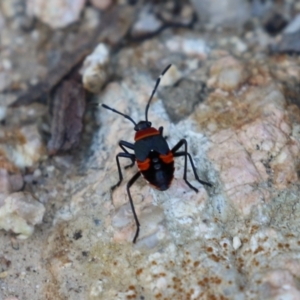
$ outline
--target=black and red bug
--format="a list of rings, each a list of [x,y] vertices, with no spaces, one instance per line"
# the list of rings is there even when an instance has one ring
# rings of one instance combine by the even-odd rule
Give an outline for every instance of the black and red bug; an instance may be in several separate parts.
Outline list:
[[[183,178],[189,187],[198,193],[198,191],[187,179],[187,161],[189,158],[196,180],[202,184],[212,187],[211,183],[201,180],[198,176],[194,163],[190,154],[187,150],[187,140],[181,139],[171,150],[169,147],[166,140],[163,136],[163,126],[158,129],[151,127],[152,123],[148,121],[148,111],[150,104],[162,77],[172,65],[169,65],[161,74],[157,80],[155,86],[149,99],[145,111],[145,121],[141,121],[137,123],[129,116],[122,113],[104,104],[101,105],[107,109],[119,114],[123,116],[134,124],[134,129],[136,132],[134,139],[135,143],[133,144],[123,140],[119,141],[119,145],[124,152],[117,154],[116,159],[119,176],[119,181],[111,188],[112,190],[118,186],[119,186],[123,179],[119,158],[122,157],[131,159],[131,163],[124,168],[132,167],[136,161],[139,170],[129,181],[127,184],[127,192],[137,229],[133,241],[135,243],[139,233],[140,224],[136,214],[130,191],[130,188],[141,174],[151,186],[161,191],[167,190],[169,188],[173,178],[174,172],[174,157],[184,156],[184,171]],[[135,152],[130,154],[127,149],[133,150]],[[177,151],[183,146],[184,146],[184,151]]]

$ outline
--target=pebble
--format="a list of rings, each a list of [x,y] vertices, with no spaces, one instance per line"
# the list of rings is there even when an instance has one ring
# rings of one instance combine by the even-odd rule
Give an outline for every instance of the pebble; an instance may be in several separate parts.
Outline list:
[[[284,34],[291,34],[296,32],[300,30],[300,14],[297,14],[287,27],[284,30]]]
[[[84,61],[83,66],[80,72],[82,74],[84,87],[88,90],[93,93],[99,93],[101,89],[105,83],[108,77],[108,69],[107,67],[110,60],[110,50],[108,46],[104,43],[100,43],[95,49],[92,54],[86,57]]]
[[[184,52],[187,56],[196,57],[200,59],[205,59],[209,53],[210,49],[206,42],[202,39],[197,37],[190,37],[174,36],[166,41],[166,45],[169,50],[173,52]]]
[[[207,0],[191,0],[191,3],[194,7],[201,21],[208,22],[214,26],[221,26],[227,28],[232,28],[242,26],[250,19],[251,15],[251,11],[249,3],[244,1],[234,0],[213,1]]]
[[[40,160],[45,154],[45,150],[43,141],[37,127],[37,124],[33,125],[28,125],[15,130],[9,130],[4,133],[5,135],[6,141],[9,141],[9,143],[0,143],[0,148],[5,154],[6,158],[10,161],[17,167],[21,169],[32,166]]]
[[[96,8],[101,10],[105,10],[107,9],[112,5],[113,1],[111,0],[90,0],[91,4]]]
[[[25,239],[32,235],[34,230],[34,226],[41,223],[43,216],[45,212],[45,207],[39,202],[34,199],[29,193],[23,192],[11,193],[5,200],[3,204],[0,208],[0,229],[3,229],[7,231],[11,231],[18,235],[16,236],[21,239]]]
[[[132,34],[135,35],[139,35],[146,34],[154,32],[159,29],[162,25],[162,22],[157,19],[153,14],[148,12],[148,7],[146,7],[140,14],[138,19],[137,21],[134,25],[132,30]]]
[[[29,15],[33,15],[54,29],[63,28],[79,20],[80,16],[85,4],[86,0],[75,0],[71,1],[67,0],[53,0],[49,1],[39,0],[27,0],[27,10]]]
[[[236,250],[240,248],[242,244],[242,243],[239,237],[238,236],[234,236],[233,239],[233,248]]]
[[[210,77],[208,81],[208,86],[218,88],[227,91],[232,91],[238,89],[243,83],[247,78],[247,73],[242,63],[231,56],[227,56],[220,59],[213,63],[210,70]]]

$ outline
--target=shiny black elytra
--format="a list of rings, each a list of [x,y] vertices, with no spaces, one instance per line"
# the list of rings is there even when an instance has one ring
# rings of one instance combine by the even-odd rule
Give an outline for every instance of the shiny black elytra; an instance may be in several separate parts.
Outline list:
[[[103,107],[123,116],[134,124],[135,136],[135,143],[133,144],[123,140],[119,141],[119,145],[124,152],[117,154],[116,159],[119,176],[119,181],[110,189],[114,190],[122,182],[123,178],[119,160],[120,157],[129,158],[132,162],[124,168],[132,167],[136,161],[139,170],[129,181],[127,184],[127,192],[137,229],[133,241],[134,244],[138,238],[140,224],[136,214],[130,191],[130,188],[137,179],[142,175],[150,185],[159,190],[163,191],[168,189],[172,181],[174,173],[174,157],[185,156],[183,178],[189,187],[198,193],[198,191],[194,186],[189,183],[186,177],[187,175],[187,159],[189,158],[196,180],[205,185],[212,187],[212,185],[208,182],[200,180],[197,173],[191,156],[187,150],[187,141],[182,139],[170,150],[165,138],[163,136],[163,126],[158,129],[151,127],[152,123],[148,121],[148,111],[150,103],[154,95],[162,77],[172,65],[169,65],[161,74],[157,80],[155,86],[149,99],[145,111],[145,121],[141,121],[137,123],[129,116],[122,113],[102,103]],[[126,148],[133,150],[135,153],[130,153]],[[178,151],[183,145],[184,147],[184,151]]]

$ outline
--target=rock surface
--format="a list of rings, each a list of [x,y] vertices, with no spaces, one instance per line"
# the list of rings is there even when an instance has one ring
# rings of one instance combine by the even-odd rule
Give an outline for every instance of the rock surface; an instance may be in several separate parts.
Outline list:
[[[250,6],[248,2],[227,1],[220,20],[220,10],[213,1],[206,7],[210,23],[204,24],[196,20],[188,26],[182,26],[186,16],[192,16],[193,6],[179,1],[150,2],[147,11],[154,19],[148,18],[145,23],[160,20],[164,27],[161,33],[148,39],[143,27],[130,31],[146,12],[139,1],[114,1],[103,15],[90,5],[86,7],[79,22],[63,30],[53,30],[39,22],[31,29],[18,27],[19,0],[5,1],[0,6],[3,17],[1,37],[0,70],[9,79],[1,88],[0,175],[0,299],[71,299],[287,299],[298,299],[300,268],[299,201],[300,103],[299,99],[300,59],[296,56],[270,54],[267,50],[270,42],[279,39],[264,32],[264,22],[257,13],[253,20],[248,9],[237,18],[227,11],[231,4]],[[141,228],[136,244],[131,243],[136,229],[125,185],[137,171],[136,167],[123,169],[129,162],[121,156],[120,161],[124,180],[112,193],[110,188],[120,180],[115,157],[122,150],[118,145],[119,139],[134,143],[134,124],[122,116],[95,104],[104,103],[131,117],[136,122],[144,119],[146,105],[159,75],[168,64],[174,64],[165,75],[150,105],[148,116],[154,127],[163,126],[167,142],[172,147],[185,138],[200,179],[213,183],[213,187],[200,184],[196,179],[189,161],[187,165],[187,180],[199,190],[197,194],[184,181],[184,159],[176,156],[174,179],[169,189],[163,192],[154,189],[141,177],[130,189]],[[84,115],[75,113],[71,115],[59,101],[52,102],[58,84],[70,79],[70,70],[80,70],[83,75],[83,84],[92,92]],[[55,128],[59,129],[63,120],[68,119],[70,128],[74,127],[79,148],[49,157],[44,150]],[[99,42],[99,47],[85,48],[81,38],[89,38],[88,32],[97,27],[98,13],[108,22],[91,44]],[[58,81],[53,79],[53,64],[63,70],[74,49],[74,43],[85,49]],[[14,107],[9,106],[21,91],[40,93],[36,103]],[[290,1],[279,8],[299,14],[300,6]],[[41,78],[46,78],[53,87],[38,91]],[[58,141],[70,142],[70,136],[59,130]],[[293,16],[285,15],[286,20],[293,20]],[[231,24],[240,24],[237,29]]]
[[[44,1],[36,0],[27,0],[27,9],[29,14],[32,14],[51,27],[55,29],[65,27],[78,20],[79,20],[80,14],[85,4],[85,0],[71,0],[73,1],[65,0]]]
[[[34,230],[34,226],[41,223],[45,210],[44,206],[33,198],[30,194],[26,193],[18,192],[20,193],[13,193],[11,194],[3,200],[3,203],[0,208],[0,228],[5,230],[14,232],[18,238],[22,239],[26,239],[32,234]]]

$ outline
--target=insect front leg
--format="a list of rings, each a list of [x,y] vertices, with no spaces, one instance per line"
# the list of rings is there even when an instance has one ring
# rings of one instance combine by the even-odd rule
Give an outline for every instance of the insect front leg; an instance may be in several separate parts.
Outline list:
[[[196,169],[191,156],[189,152],[188,154],[187,147],[187,142],[185,139],[181,139],[172,149],[171,152],[173,153],[174,157],[177,157],[184,156],[185,161],[184,162],[184,175],[183,177],[188,186],[194,190],[196,192],[198,192],[198,190],[192,185],[188,182],[187,177],[187,158],[189,158],[196,180],[200,182],[201,184],[210,186],[211,188],[212,186],[213,185],[209,183],[200,179],[196,171]],[[178,149],[183,146],[183,144],[185,148],[184,151],[177,152]]]
[[[119,186],[123,179],[123,177],[120,164],[119,159],[121,157],[129,158],[130,159],[134,162],[135,160],[135,155],[128,152],[124,153],[120,153],[116,155],[116,160],[118,169],[119,177],[119,181],[115,185],[111,187],[111,190],[113,190],[118,186]]]
[[[141,174],[142,173],[138,172],[131,178],[127,184],[127,192],[129,199],[129,200],[133,214],[136,225],[136,232],[133,241],[133,243],[135,243],[137,238],[139,234],[139,230],[140,224],[136,213],[135,210],[133,202],[130,191],[130,188],[133,184],[139,177]]]
[[[120,142],[119,140],[119,145],[125,153],[130,154],[125,147],[130,148],[128,149],[134,150],[134,145],[126,141],[122,140]],[[126,169],[133,166],[135,162],[135,155],[133,160],[132,158],[132,163],[128,165],[125,166],[125,170]]]

